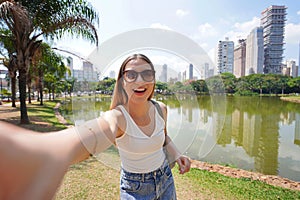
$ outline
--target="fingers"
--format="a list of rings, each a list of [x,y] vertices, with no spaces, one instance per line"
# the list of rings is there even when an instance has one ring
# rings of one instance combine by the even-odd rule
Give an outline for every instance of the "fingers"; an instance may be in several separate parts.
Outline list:
[[[177,161],[177,162],[179,166],[179,170],[180,172],[178,173],[183,174],[189,171],[190,169],[191,163],[189,159],[190,158],[184,157],[186,156],[182,156],[178,158]]]

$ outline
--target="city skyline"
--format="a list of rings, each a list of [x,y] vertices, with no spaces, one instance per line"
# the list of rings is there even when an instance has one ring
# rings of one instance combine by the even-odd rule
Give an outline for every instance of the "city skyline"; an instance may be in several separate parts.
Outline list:
[[[283,5],[287,7],[287,17],[285,35],[284,57],[283,62],[287,60],[295,60],[297,65],[299,61],[300,19],[300,6],[297,7],[295,1],[290,0],[286,1],[272,1],[264,2],[256,0],[249,2],[242,2],[235,0],[226,2],[221,4],[215,0],[208,2],[191,0],[187,2],[176,0],[171,5],[166,2],[159,2],[155,0],[150,2],[144,1],[134,2],[134,7],[132,0],[122,1],[118,4],[113,4],[103,1],[90,0],[91,4],[98,10],[100,17],[100,26],[98,30],[100,40],[100,44],[114,36],[124,32],[142,28],[161,28],[175,31],[179,33],[183,34],[193,40],[203,48],[212,59],[215,54],[215,48],[219,40],[223,40],[226,36],[237,44],[238,39],[245,39],[252,29],[260,25],[261,12],[268,7],[272,5]],[[87,57],[91,51],[96,47],[85,41],[78,41],[77,46],[72,46],[74,43],[72,39],[66,37],[66,40],[56,42],[57,46],[72,49],[72,51]],[[147,7],[147,9],[142,8]]]

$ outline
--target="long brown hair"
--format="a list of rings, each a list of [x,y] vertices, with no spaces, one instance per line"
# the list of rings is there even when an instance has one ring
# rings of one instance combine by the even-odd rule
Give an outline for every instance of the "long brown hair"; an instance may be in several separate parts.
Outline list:
[[[125,59],[122,64],[119,70],[119,71],[116,83],[115,84],[114,91],[111,102],[110,109],[113,109],[119,105],[123,105],[127,103],[128,101],[128,96],[125,91],[122,85],[123,77],[123,75],[125,68],[129,61],[141,59],[145,61],[151,66],[152,70],[154,70],[154,66],[150,59],[144,55],[142,54],[133,54]],[[155,87],[154,86],[151,94],[148,98],[149,101],[153,96]]]

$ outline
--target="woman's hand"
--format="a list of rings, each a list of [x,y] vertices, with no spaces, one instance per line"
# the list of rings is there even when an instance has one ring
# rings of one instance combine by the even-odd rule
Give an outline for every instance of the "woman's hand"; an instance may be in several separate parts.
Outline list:
[[[189,158],[185,156],[180,156],[176,161],[179,167],[180,174],[183,174],[189,171],[190,169],[191,163]]]

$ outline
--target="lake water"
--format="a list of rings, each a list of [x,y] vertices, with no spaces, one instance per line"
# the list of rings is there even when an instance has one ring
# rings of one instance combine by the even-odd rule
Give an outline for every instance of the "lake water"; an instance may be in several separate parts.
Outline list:
[[[164,102],[168,107],[168,133],[180,151],[194,159],[214,163],[233,166],[239,168],[271,175],[277,175],[291,179],[291,180],[300,181],[300,104],[282,101],[277,97],[241,97],[209,96],[177,95],[175,96],[156,96],[156,99]],[[100,115],[103,111],[108,110],[110,102],[110,97],[94,97],[92,98],[74,98],[73,101],[68,103],[63,106],[63,115],[70,118],[74,121],[79,121],[91,119]]]

